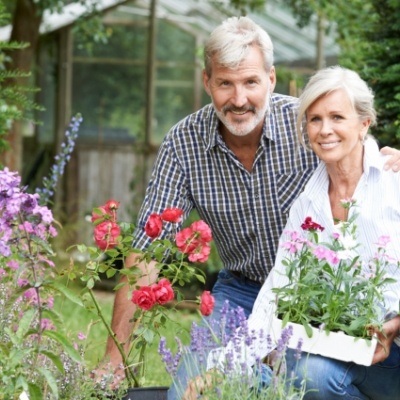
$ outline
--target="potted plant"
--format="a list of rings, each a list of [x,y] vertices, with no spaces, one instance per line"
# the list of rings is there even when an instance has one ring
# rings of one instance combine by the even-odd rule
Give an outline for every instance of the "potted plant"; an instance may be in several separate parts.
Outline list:
[[[308,216],[301,226],[302,231],[288,232],[290,240],[282,245],[287,249],[288,255],[283,261],[288,284],[274,289],[277,297],[277,317],[273,324],[273,330],[277,336],[283,327],[289,323],[295,327],[293,338],[304,337],[303,350],[346,361],[351,361],[370,366],[376,345],[376,339],[369,336],[368,325],[381,325],[383,316],[379,304],[383,302],[386,286],[396,281],[387,276],[388,266],[394,264],[397,269],[400,263],[390,258],[386,252],[386,245],[390,239],[384,236],[379,239],[375,256],[368,263],[368,271],[363,266],[360,258],[357,240],[357,213],[353,213],[349,220],[338,222],[330,243],[320,242],[320,233],[325,229]],[[348,209],[356,206],[355,200],[346,200],[341,204]],[[337,344],[332,344],[332,340],[337,340]]]
[[[120,353],[129,393],[123,398],[128,400],[134,388],[142,388],[134,392],[133,396],[140,399],[139,393],[152,392],[149,398],[156,399],[166,398],[167,387],[142,390],[146,384],[145,377],[148,348],[154,344],[159,336],[160,328],[164,327],[171,314],[172,302],[176,305],[185,300],[180,288],[194,279],[205,282],[204,272],[195,263],[206,262],[210,253],[210,244],[212,240],[211,230],[206,223],[200,220],[179,231],[176,228],[184,212],[178,208],[167,208],[160,214],[152,213],[143,229],[152,241],[145,251],[139,251],[132,248],[132,244],[135,227],[131,223],[117,222],[118,201],[110,200],[105,204],[94,209],[91,218],[94,228],[94,240],[97,246],[76,245],[68,250],[76,249],[80,252],[87,254],[89,258],[83,269],[78,265],[68,272],[84,282],[85,288],[82,294],[85,305],[94,308]],[[132,318],[133,326],[128,348],[118,341],[108,321],[97,302],[93,289],[104,274],[111,279],[117,272],[127,277],[126,283],[117,283],[115,290],[126,284],[131,287],[131,300],[136,306],[136,311]],[[142,272],[137,266],[127,268],[119,266],[132,251],[138,253],[138,264],[155,261],[158,269],[158,278],[156,282],[141,287],[136,284]],[[200,307],[205,312],[206,293]],[[165,228],[169,232],[165,237],[159,238]],[[112,374],[110,370],[110,378],[113,379]]]

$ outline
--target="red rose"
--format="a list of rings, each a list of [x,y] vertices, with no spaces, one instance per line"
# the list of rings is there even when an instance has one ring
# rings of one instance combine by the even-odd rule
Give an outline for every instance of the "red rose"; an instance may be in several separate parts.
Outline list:
[[[94,239],[98,247],[102,250],[110,249],[114,247],[118,244],[118,238],[120,235],[120,228],[118,224],[112,221],[104,221],[97,225],[94,229]]]
[[[183,253],[189,255],[188,259],[192,262],[204,262],[208,259],[210,252],[210,248],[209,243],[212,239],[211,229],[209,227],[204,221],[196,221],[190,225],[190,227],[184,229],[177,233],[175,238],[176,244],[179,250]]]
[[[208,245],[204,244],[196,247],[196,249],[189,254],[188,259],[189,261],[202,263],[207,261],[211,252],[211,247]]]
[[[108,214],[111,214],[116,211],[119,207],[120,202],[119,202],[115,200],[111,199],[112,200],[108,200],[104,206],[104,207]]]
[[[189,254],[195,250],[198,245],[198,241],[195,236],[195,232],[189,227],[183,229],[179,232],[176,234],[175,239],[176,244],[178,248],[181,252],[185,254]]]
[[[215,302],[215,298],[211,295],[210,291],[204,291],[201,296],[200,299],[200,311],[203,316],[209,316],[212,312],[214,308]]]
[[[195,232],[197,237],[203,242],[210,242],[212,239],[212,235],[210,227],[203,221],[201,219],[200,221],[196,221],[191,224],[190,228]]]
[[[149,310],[156,304],[156,300],[155,295],[152,288],[149,286],[142,286],[141,288],[133,291],[131,301],[139,307],[144,310]]]
[[[179,208],[166,208],[161,215],[161,218],[165,221],[175,223],[177,223],[181,221],[181,218],[183,214],[183,210]]]
[[[313,221],[311,217],[306,217],[305,220],[301,226],[301,227],[303,230],[314,231],[318,230],[323,231],[324,229],[324,227]]]
[[[152,285],[152,289],[155,296],[155,301],[159,304],[164,304],[174,299],[174,292],[172,288],[171,284],[169,280],[165,278],[164,278],[157,282],[156,284]]]
[[[94,222],[100,218],[103,218],[107,216],[110,216],[112,221],[116,222],[116,211],[119,207],[119,202],[115,200],[109,200],[103,205],[98,207],[92,212],[92,216],[91,221]]]
[[[149,217],[145,226],[145,231],[148,236],[153,239],[157,237],[161,234],[162,230],[162,220],[160,215],[155,213],[152,213]]]

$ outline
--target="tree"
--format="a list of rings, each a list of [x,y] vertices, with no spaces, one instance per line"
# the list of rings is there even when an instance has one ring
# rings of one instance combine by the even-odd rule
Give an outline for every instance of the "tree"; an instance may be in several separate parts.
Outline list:
[[[378,125],[373,132],[381,145],[399,146],[400,136],[400,0],[352,0],[350,7],[348,0],[338,0],[334,2],[325,0],[281,0],[290,6],[297,17],[300,26],[305,26],[310,22],[313,15],[321,14],[330,22],[328,29],[335,29],[337,34],[337,42],[340,47],[339,63],[344,66],[355,70],[368,82],[375,94],[375,104],[378,115]]]
[[[29,75],[33,68],[38,46],[40,34],[40,28],[45,11],[50,13],[61,12],[64,6],[73,3],[78,3],[86,6],[86,13],[81,18],[96,14],[98,1],[94,0],[81,0],[77,1],[69,0],[0,0],[0,3],[5,5],[12,15],[12,26],[10,38],[11,43],[27,44],[16,51],[11,51],[5,50],[7,60],[4,64],[6,69],[16,73],[3,82],[4,86],[25,87],[29,87]],[[21,125],[16,120],[9,132],[7,139],[11,150],[6,152],[2,155],[3,163],[13,170],[21,171],[21,163],[23,151],[23,146]],[[20,112],[24,111],[22,106]]]

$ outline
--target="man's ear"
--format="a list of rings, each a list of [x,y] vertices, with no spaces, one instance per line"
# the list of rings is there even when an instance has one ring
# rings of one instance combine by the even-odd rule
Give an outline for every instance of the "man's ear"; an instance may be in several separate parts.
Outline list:
[[[207,74],[204,68],[203,73],[203,85],[206,92],[210,97],[211,95],[211,93],[209,88],[209,84],[210,78]]]
[[[271,95],[274,91],[276,84],[276,76],[275,67],[273,66],[272,65],[269,72],[270,90]]]

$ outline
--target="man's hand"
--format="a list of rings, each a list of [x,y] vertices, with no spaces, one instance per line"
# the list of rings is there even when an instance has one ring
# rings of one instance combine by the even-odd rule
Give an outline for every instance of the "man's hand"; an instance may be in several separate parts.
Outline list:
[[[390,353],[390,349],[395,337],[399,335],[400,323],[400,315],[384,323],[381,331],[376,327],[371,328],[370,332],[376,334],[378,339],[378,343],[373,357],[372,364],[384,361],[388,357]]]
[[[196,377],[190,380],[188,384],[187,388],[181,400],[197,400],[199,397],[199,395],[203,395],[205,393],[210,389],[220,383],[222,379],[220,372],[216,369],[212,369],[204,374]],[[204,399],[208,399],[205,396]]]
[[[396,149],[386,146],[380,150],[381,154],[385,155],[389,155],[391,156],[386,162],[383,169],[387,170],[391,169],[395,172],[396,172],[400,171],[400,151]]]

